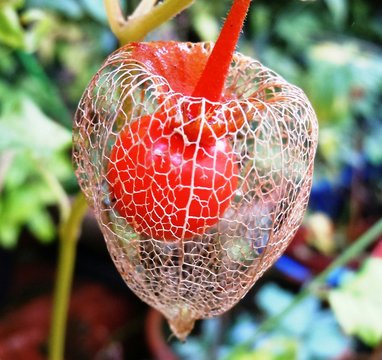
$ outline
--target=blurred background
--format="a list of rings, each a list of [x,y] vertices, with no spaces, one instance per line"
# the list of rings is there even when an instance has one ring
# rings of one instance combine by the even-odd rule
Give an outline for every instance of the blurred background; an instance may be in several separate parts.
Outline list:
[[[315,109],[320,123],[320,135],[311,200],[303,225],[285,254],[234,309],[221,317],[200,322],[185,344],[176,341],[160,318],[130,292],[120,278],[112,263],[91,213],[87,214],[79,243],[66,346],[67,359],[184,359],[271,360],[382,359],[382,236],[345,266],[336,268],[319,288],[297,298],[298,292],[347,249],[382,216],[382,3],[364,0],[255,0],[252,5],[239,46],[240,51],[258,60],[305,90]],[[73,196],[79,191],[71,164],[71,129],[74,112],[84,89],[105,58],[118,44],[108,27],[102,0],[0,0],[0,360],[24,359],[35,360],[46,358],[51,300],[57,257],[58,205],[63,196],[60,184],[68,196]],[[197,0],[188,10],[150,34],[149,39],[172,39],[184,41],[215,40],[231,1]],[[132,13],[139,1],[127,0],[124,5],[127,13]],[[278,317],[273,318],[292,303],[296,305]]]

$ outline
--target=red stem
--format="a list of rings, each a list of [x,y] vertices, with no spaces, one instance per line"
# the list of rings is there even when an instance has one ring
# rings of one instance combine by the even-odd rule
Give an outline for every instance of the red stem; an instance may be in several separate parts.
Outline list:
[[[233,4],[214,47],[200,78],[194,90],[193,95],[195,97],[204,97],[211,101],[219,101],[222,93],[230,64],[232,60],[233,53],[235,50],[245,18],[249,8],[251,0],[234,0]]]

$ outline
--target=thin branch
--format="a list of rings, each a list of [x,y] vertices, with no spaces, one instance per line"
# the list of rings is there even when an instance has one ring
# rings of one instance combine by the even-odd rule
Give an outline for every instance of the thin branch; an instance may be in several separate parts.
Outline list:
[[[126,20],[122,12],[121,6],[120,4],[120,0],[104,0],[104,3],[108,20],[111,29],[114,34],[119,38],[118,34],[119,34],[121,30],[126,23]]]
[[[131,41],[140,41],[150,32],[172,18],[192,4],[194,0],[167,0],[153,8],[150,12],[142,16],[135,18],[130,18],[123,30],[123,33],[121,39],[122,45]]]
[[[113,32],[119,40],[121,45],[123,45],[130,42],[143,40],[147,34],[175,16],[193,3],[194,0],[167,0],[153,7],[148,11],[139,10],[127,19],[124,18],[119,1],[120,0],[104,0],[107,14],[110,26]],[[149,0],[143,0],[137,9],[143,9],[142,3],[149,4]]]

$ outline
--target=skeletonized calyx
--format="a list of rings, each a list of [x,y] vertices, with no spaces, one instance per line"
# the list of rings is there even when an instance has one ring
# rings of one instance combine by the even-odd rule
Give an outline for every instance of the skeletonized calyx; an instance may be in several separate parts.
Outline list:
[[[85,91],[77,111],[74,128],[74,160],[79,183],[100,225],[113,261],[129,287],[143,300],[163,313],[177,337],[184,339],[192,328],[195,320],[221,314],[236,304],[248,291],[265,270],[270,267],[286,248],[302,220],[310,192],[318,132],[316,116],[304,93],[258,62],[236,52],[233,56],[219,102],[193,96],[193,91],[213,48],[213,43],[196,43],[155,42],[129,44],[108,57]]]

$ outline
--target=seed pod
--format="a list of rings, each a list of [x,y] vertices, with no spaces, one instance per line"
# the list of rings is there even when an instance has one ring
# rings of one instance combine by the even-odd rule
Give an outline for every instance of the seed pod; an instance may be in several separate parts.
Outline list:
[[[158,43],[128,44],[108,57],[85,91],[77,111],[74,128],[74,162],[79,183],[100,225],[113,261],[128,286],[144,301],[164,314],[176,336],[183,340],[192,328],[195,320],[218,315],[230,309],[245,295],[260,276],[273,264],[286,248],[301,222],[309,197],[318,132],[316,116],[304,93],[258,62],[238,53],[233,56],[220,103],[190,96],[197,78],[213,47],[212,43]],[[151,52],[157,55],[151,63],[141,59]]]

